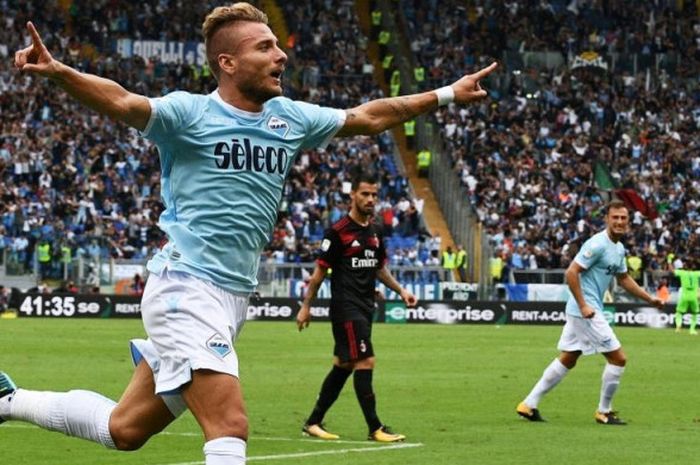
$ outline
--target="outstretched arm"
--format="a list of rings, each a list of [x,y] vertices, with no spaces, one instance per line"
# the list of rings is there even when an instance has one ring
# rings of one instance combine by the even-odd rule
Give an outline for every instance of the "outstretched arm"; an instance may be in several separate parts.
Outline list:
[[[368,135],[376,134],[437,108],[439,103],[443,104],[452,101],[459,104],[466,104],[486,97],[488,92],[480,87],[480,81],[496,69],[498,63],[494,63],[470,75],[464,76],[451,85],[437,90],[423,93],[397,97],[376,99],[346,111],[346,121],[342,129],[338,132],[337,136]]]
[[[28,21],[27,28],[32,38],[32,45],[15,53],[15,67],[22,71],[31,72],[48,78],[64,89],[67,93],[84,105],[98,112],[125,123],[139,130],[144,130],[150,117],[151,109],[147,98],[143,96],[129,92],[116,82],[90,74],[80,72],[60,62],[52,57],[32,23]]]

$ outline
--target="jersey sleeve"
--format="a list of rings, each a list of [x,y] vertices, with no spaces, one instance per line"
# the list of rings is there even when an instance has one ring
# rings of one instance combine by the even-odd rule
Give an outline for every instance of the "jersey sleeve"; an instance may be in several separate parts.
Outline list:
[[[301,121],[306,135],[300,149],[325,148],[338,131],[342,128],[345,122],[346,113],[342,110],[327,107],[323,107],[305,102],[295,101],[295,104],[300,113]]]
[[[583,244],[581,249],[577,254],[574,259],[575,262],[579,264],[582,268],[587,269],[591,268],[600,258],[603,254],[604,248],[597,245],[591,242],[587,242]],[[625,261],[623,258],[623,264]]]
[[[325,268],[332,268],[334,265],[336,260],[339,255],[340,238],[334,229],[327,230],[321,243],[320,254],[317,260],[317,264]]]
[[[147,138],[156,142],[167,140],[175,132],[187,127],[195,119],[196,107],[196,101],[193,95],[187,92],[177,91],[158,98],[150,98],[149,102],[151,106],[151,115],[145,129],[142,131],[142,135]]]

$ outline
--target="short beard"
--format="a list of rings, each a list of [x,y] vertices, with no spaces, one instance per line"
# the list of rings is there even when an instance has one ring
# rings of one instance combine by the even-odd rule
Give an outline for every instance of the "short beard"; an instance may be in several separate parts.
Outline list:
[[[252,83],[245,85],[241,86],[241,92],[249,98],[256,103],[262,105],[267,101],[275,97],[282,95],[282,93],[277,91],[266,88],[261,86],[256,83]]]

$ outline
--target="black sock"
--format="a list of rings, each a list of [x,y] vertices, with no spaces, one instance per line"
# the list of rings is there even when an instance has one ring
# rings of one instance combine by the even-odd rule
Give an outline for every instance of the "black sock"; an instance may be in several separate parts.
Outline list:
[[[371,434],[382,426],[376,412],[376,401],[372,386],[372,382],[373,370],[369,369],[356,370],[354,374],[354,386],[358,401],[362,410]]]
[[[311,414],[306,423],[310,425],[321,423],[327,411],[332,405],[338,397],[346,381],[352,372],[351,370],[347,370],[334,365],[323,382],[316,404]]]

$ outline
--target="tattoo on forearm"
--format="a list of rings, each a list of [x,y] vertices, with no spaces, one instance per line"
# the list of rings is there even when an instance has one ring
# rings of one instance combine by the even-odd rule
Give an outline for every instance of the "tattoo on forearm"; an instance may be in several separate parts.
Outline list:
[[[387,104],[398,117],[403,121],[410,119],[414,115],[410,107],[407,102],[407,98],[403,97],[398,98],[394,98],[385,100]]]

